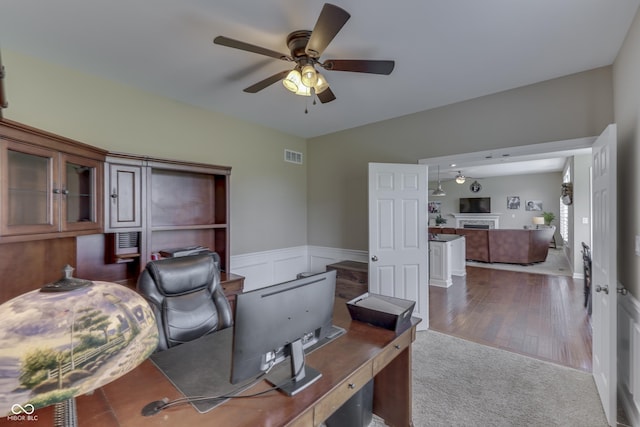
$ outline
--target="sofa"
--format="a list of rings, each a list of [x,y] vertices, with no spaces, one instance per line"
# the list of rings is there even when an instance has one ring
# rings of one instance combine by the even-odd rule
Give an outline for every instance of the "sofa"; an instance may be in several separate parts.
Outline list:
[[[537,229],[482,229],[464,228],[430,227],[428,232],[432,233],[465,235],[466,259],[476,261],[495,263],[531,264],[545,261],[548,254],[549,247],[555,232],[555,227],[548,227]]]

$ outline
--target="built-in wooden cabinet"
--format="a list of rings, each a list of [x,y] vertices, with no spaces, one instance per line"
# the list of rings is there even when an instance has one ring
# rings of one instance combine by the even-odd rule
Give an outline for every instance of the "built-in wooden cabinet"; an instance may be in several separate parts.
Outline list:
[[[183,247],[202,246],[217,252],[221,259],[221,269],[226,271],[229,267],[229,186],[230,168],[226,167],[121,154],[108,155],[105,171],[105,203],[108,207],[105,213],[106,219],[105,231],[110,234],[107,239],[109,250],[116,255],[111,258],[113,262],[130,262],[137,250],[131,242],[135,242],[140,259],[140,270],[144,269],[146,262],[166,250]]]
[[[104,151],[83,144],[8,121],[2,119],[0,126],[0,195],[2,202],[0,213],[0,242],[14,242],[102,232],[102,183]]]
[[[146,201],[146,173],[143,160],[138,159],[108,156],[105,166],[105,232],[138,231],[143,230],[143,205]]]
[[[11,283],[0,287],[0,302],[24,292],[41,287],[48,280],[62,278],[62,269],[67,263],[76,268],[76,277],[119,282],[134,287],[138,276],[152,256],[166,249],[199,245],[218,253],[221,259],[220,266],[224,273],[223,286],[231,304],[243,287],[243,277],[230,274],[229,180],[231,168],[198,163],[153,158],[145,156],[114,153],[5,119],[0,119],[0,255],[0,274],[9,278]]]

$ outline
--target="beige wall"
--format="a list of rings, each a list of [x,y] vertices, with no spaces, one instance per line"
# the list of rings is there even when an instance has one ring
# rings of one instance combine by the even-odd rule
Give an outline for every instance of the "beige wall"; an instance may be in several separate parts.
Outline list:
[[[598,135],[613,121],[613,97],[611,67],[605,67],[455,104],[328,135],[309,140],[308,210],[309,244],[313,245],[361,250],[367,250],[367,164],[371,162],[414,163],[421,159],[449,155]]]
[[[306,167],[284,162],[284,149],[289,148],[306,154],[306,141],[300,138],[153,95],[142,91],[37,60],[8,50],[3,50],[3,62],[7,71],[6,86],[9,108],[3,112],[5,118],[68,137],[108,150],[232,166],[231,185],[231,255],[307,244]]]
[[[636,298],[640,298],[640,259],[635,254],[635,236],[640,234],[640,175],[638,168],[640,161],[640,152],[638,148],[640,133],[638,128],[640,124],[639,116],[640,100],[640,16],[637,14],[613,67],[614,97],[614,115],[618,128],[618,210],[618,279]]]

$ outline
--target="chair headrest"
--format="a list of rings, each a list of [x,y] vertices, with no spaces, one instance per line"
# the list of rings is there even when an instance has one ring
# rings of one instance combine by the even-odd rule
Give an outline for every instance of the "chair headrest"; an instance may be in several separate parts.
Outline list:
[[[178,295],[185,294],[204,289],[212,283],[217,268],[215,264],[214,259],[211,254],[196,255],[164,259],[149,262],[146,267],[159,290],[165,295]]]

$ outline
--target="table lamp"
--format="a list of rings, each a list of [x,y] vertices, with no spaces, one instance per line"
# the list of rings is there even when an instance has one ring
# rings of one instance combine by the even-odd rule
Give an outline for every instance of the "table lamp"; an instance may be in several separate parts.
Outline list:
[[[63,278],[40,289],[23,294],[0,305],[0,358],[2,365],[0,376],[0,414],[19,421],[37,419],[35,411],[39,408],[55,404],[55,426],[76,426],[75,397],[92,391],[122,376],[140,364],[156,349],[158,342],[158,331],[153,313],[147,302],[133,290],[115,283],[83,280],[72,277],[73,268],[66,265]]]
[[[535,226],[536,224],[536,228],[539,228],[540,225],[544,225],[545,224],[544,217],[538,216],[532,218],[532,222]]]

